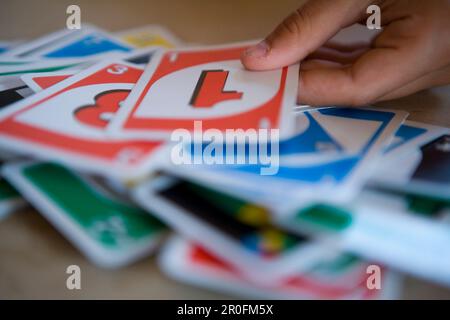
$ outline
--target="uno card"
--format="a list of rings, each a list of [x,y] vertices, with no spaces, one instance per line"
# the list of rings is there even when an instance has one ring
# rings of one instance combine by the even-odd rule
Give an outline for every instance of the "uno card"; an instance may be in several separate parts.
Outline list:
[[[26,63],[18,64],[8,64],[0,65],[0,80],[7,80],[12,77],[22,76],[23,74],[32,73],[53,72],[61,70],[69,70],[73,68],[77,69],[85,67],[91,64],[91,62],[86,62],[86,60],[74,59],[65,59],[57,60],[51,59],[53,60],[47,60],[35,62]]]
[[[448,248],[450,244],[450,202],[442,200],[369,189],[363,191],[358,197],[355,203],[340,207],[322,204],[318,204],[299,210],[296,214],[282,220],[275,221],[277,224],[295,233],[305,234],[306,231],[324,232],[335,235],[340,250],[353,253],[371,260],[375,260],[403,271],[441,283],[450,284],[450,252]]]
[[[449,285],[450,281],[449,267],[450,255],[448,248],[450,244],[450,201],[437,195],[423,196],[393,188],[389,182],[408,180],[421,158],[419,149],[421,144],[428,145],[439,139],[449,129],[408,121],[397,131],[396,136],[382,159],[383,167],[378,167],[370,181],[370,187],[359,195],[356,202],[345,207],[337,207],[321,204],[301,210],[285,221],[276,221],[289,230],[304,233],[307,226],[311,224],[321,227],[321,231],[328,230],[336,231],[343,236],[342,248],[369,259],[373,259],[415,275]]]
[[[30,96],[34,92],[18,77],[10,77],[5,80],[0,80],[0,110],[5,107],[26,97]]]
[[[288,219],[276,215],[267,208],[255,203],[249,202],[241,198],[232,196],[226,193],[222,193],[208,186],[203,185],[186,181],[199,194],[204,198],[218,206],[224,211],[241,221],[254,225],[263,226],[272,224],[280,227],[286,230],[290,230],[303,236],[307,235],[316,238],[322,235],[338,235],[352,225],[354,220],[352,212],[347,209],[321,203],[315,203],[298,210]],[[333,242],[338,243],[335,237]]]
[[[115,33],[115,35],[123,41],[133,46],[138,48],[142,48],[152,46],[159,46],[167,48],[173,48],[182,45],[182,41],[175,36],[172,32],[165,28],[161,26],[157,25],[149,25],[140,27],[127,30]]]
[[[307,235],[316,238],[322,234],[333,235],[338,234],[346,229],[352,224],[353,218],[352,214],[347,211],[336,206],[329,205],[322,203],[316,203],[297,210],[290,220],[287,220],[283,217],[278,216],[272,212],[267,208],[255,203],[248,202],[241,198],[232,196],[226,193],[223,193],[207,186],[196,183],[193,186],[201,193],[202,197],[206,198],[218,205],[224,210],[241,220],[248,222],[254,225],[263,225],[272,224],[277,225],[286,230],[291,230],[302,235]]]
[[[435,139],[444,134],[450,132],[450,128],[441,127],[408,120],[398,129],[392,142],[387,148],[383,157],[383,160],[398,159],[401,155],[415,152],[418,147]]]
[[[445,199],[450,199],[450,169],[450,159],[445,147],[445,136],[450,134],[450,129],[421,123],[408,121],[400,128],[392,145],[388,148],[387,152],[383,157],[383,165],[378,166],[370,181],[371,185],[388,189],[424,195],[430,197],[439,197]]]
[[[339,248],[369,259],[376,260],[400,270],[441,283],[450,284],[450,252],[448,248],[450,244],[450,201],[437,197],[421,196],[404,193],[400,191],[393,192],[379,184],[375,184],[373,177],[368,188],[358,195],[356,202],[342,206],[335,206],[323,203],[318,203],[299,209],[294,215],[273,221],[278,225],[292,232],[300,232],[300,234],[323,232],[336,235]],[[413,158],[408,150],[417,150],[417,145],[414,141],[427,144],[427,139],[432,139],[442,134],[442,128],[407,122],[408,127],[398,131],[397,135],[412,138],[401,147],[396,138],[394,142],[397,146],[384,155],[381,161],[389,170],[380,171],[373,176],[381,176],[381,172],[385,172],[386,176],[395,177],[408,169],[408,159]],[[390,161],[384,161],[384,157],[389,158],[398,149],[400,160],[392,167]],[[425,136],[415,134],[422,132]]]
[[[439,137],[428,144],[421,147],[422,160],[421,161],[414,171],[411,179],[404,190],[414,194],[424,194],[430,196],[434,196],[443,199],[450,200],[450,134],[446,134]]]
[[[100,32],[99,31],[92,33],[86,33],[74,39],[60,43],[32,56],[33,57],[56,59],[65,58],[98,58],[107,56],[108,53],[115,52],[131,52],[134,48],[124,43],[105,32]]]
[[[391,299],[397,298],[400,286],[399,278],[392,272],[386,268],[380,268],[381,278],[381,289],[369,289],[367,285],[368,275],[367,270],[370,264],[362,261],[349,254],[342,254],[332,259],[324,259],[306,271],[295,273],[287,277],[280,283],[267,285],[255,282],[247,278],[231,265],[217,256],[214,252],[210,252],[181,238],[173,238],[165,245],[159,258],[159,263],[163,271],[172,277],[186,283],[239,296],[244,298],[263,299]]]
[[[32,41],[28,41],[16,47],[12,50],[9,51],[4,55],[9,58],[14,57],[22,59],[27,59],[34,53],[44,49],[47,47],[68,39],[75,37],[82,33],[82,31],[75,29],[76,30],[63,29],[44,36],[38,38]],[[91,30],[92,26],[83,26],[85,30]]]
[[[343,234],[342,243],[344,249],[369,259],[373,259],[402,271],[437,282],[442,285],[450,286],[450,201],[414,196],[398,193],[391,193],[378,190],[365,190],[358,198],[356,203],[351,206],[354,217],[352,225]]]
[[[63,30],[43,37],[19,47],[9,53],[9,55],[24,58],[47,59],[62,59],[73,58],[88,59],[104,57],[106,53],[115,52],[129,52],[134,48],[125,43],[104,31],[92,26],[84,25],[82,29],[78,30]]]
[[[24,162],[7,165],[3,170],[5,176],[41,214],[72,242],[83,253],[93,262],[100,266],[110,268],[124,266],[150,253],[161,239],[165,229],[161,223],[145,212],[107,193],[90,179],[80,176],[57,164],[38,162]]]
[[[22,42],[20,41],[0,41],[0,55],[4,54],[20,44]]]
[[[119,136],[152,139],[168,139],[174,130],[183,129],[193,132],[196,121],[200,121],[203,130],[211,128],[223,131],[227,129],[250,129],[269,128],[281,130],[280,136],[292,133],[294,119],[292,115],[292,107],[296,104],[298,83],[298,65],[289,66],[278,70],[255,72],[245,70],[240,61],[240,55],[249,44],[241,44],[163,51],[156,53],[109,128],[114,135]]]
[[[19,153],[32,155],[42,158],[60,161],[73,167],[104,174],[122,179],[130,180],[149,174],[151,168],[156,165],[155,160],[162,143],[157,141],[146,141],[115,139],[108,137],[105,128],[118,110],[121,102],[125,99],[142,73],[142,69],[137,66],[114,60],[107,60],[75,75],[49,88],[11,106],[0,114],[0,146]]]
[[[7,56],[5,57],[0,55],[0,67],[7,66],[13,66],[29,64],[30,63],[37,62],[36,59],[25,59],[13,57],[9,57]]]
[[[157,46],[151,46],[153,47],[148,47],[146,48],[133,50],[131,53],[123,55],[121,59],[127,62],[139,65],[141,65],[144,67],[149,63],[153,56],[161,47]]]
[[[324,233],[334,236],[339,249],[372,260],[378,261],[402,271],[443,284],[450,285],[450,252],[448,248],[450,244],[450,203],[438,199],[410,196],[404,194],[383,192],[370,189],[362,192],[355,203],[340,207],[323,204],[317,204],[307,207],[284,219],[277,220],[276,224],[294,233],[304,234],[309,232]]]
[[[39,92],[56,84],[62,81],[79,72],[78,70],[71,70],[69,71],[52,72],[44,73],[32,73],[26,74],[21,76],[22,81],[35,93]]]
[[[193,161],[187,165],[174,165],[167,163],[167,170],[171,172],[237,197],[243,197],[250,202],[259,203],[279,215],[287,215],[301,207],[317,202],[344,203],[352,199],[359,191],[370,176],[375,164],[406,116],[406,112],[373,109],[325,107],[317,109],[308,109],[297,113],[297,133],[290,138],[275,142],[269,147],[265,148],[266,156],[262,153],[263,148],[255,150],[247,144],[237,156],[247,160],[256,155],[257,161],[232,164],[197,164]],[[193,143],[185,146],[184,152],[193,155],[199,152],[205,157],[214,144],[205,142],[198,146]],[[228,148],[218,148],[225,153],[224,158],[228,159]],[[264,175],[264,170],[274,169],[274,173]],[[240,148],[233,147],[231,151],[237,153]],[[269,160],[264,163],[257,158]]]
[[[182,235],[200,244],[209,250],[216,253],[222,258],[256,281],[269,282],[275,282],[290,273],[308,268],[319,259],[334,254],[333,245],[327,246],[323,240],[316,243],[309,242],[306,236],[290,234],[267,224],[257,222],[247,215],[241,216],[240,212],[229,211],[214,200],[203,196],[203,190],[194,184],[177,180],[167,176],[161,176],[137,187],[132,194],[137,203],[142,207],[155,215]]]

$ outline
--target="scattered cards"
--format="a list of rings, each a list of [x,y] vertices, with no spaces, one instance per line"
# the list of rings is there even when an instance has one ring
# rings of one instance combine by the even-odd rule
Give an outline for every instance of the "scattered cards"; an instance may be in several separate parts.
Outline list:
[[[184,43],[164,27],[151,25],[112,33],[84,23],[81,30],[61,30],[34,40],[18,43],[0,43],[0,152],[2,177],[0,181],[0,218],[29,203],[37,210],[95,265],[108,268],[123,267],[154,252],[170,227],[175,234],[163,248],[158,260],[162,270],[179,281],[247,298],[278,299],[389,299],[399,297],[400,279],[389,267],[450,287],[450,129],[405,120],[406,112],[379,108],[321,107],[297,106],[299,64],[269,71],[253,72],[245,69],[240,61],[241,52],[256,42],[179,48]],[[178,152],[194,161],[186,163],[175,160]],[[377,285],[368,285],[375,278]]]

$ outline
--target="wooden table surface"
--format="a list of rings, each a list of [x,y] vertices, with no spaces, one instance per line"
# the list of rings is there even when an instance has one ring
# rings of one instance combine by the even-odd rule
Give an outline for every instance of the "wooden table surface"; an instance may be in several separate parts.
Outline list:
[[[25,209],[0,221],[0,298],[77,298],[182,299],[201,298],[210,299],[227,297],[217,293],[184,285],[167,278],[158,269],[153,258],[148,258],[126,268],[114,271],[103,270],[92,265],[33,209]],[[300,3],[296,0],[267,0],[263,1],[249,0],[231,0],[223,1],[213,0],[181,1],[165,0],[155,1],[133,0],[78,0],[82,13],[82,21],[88,21],[108,30],[115,31],[148,24],[162,24],[187,42],[211,44],[229,42],[263,37],[283,17]],[[0,4],[0,40],[32,38],[65,27],[66,7],[75,1],[57,0],[2,0]],[[409,119],[439,125],[450,126],[450,87],[446,86],[423,92],[401,99],[384,103],[379,106],[407,110],[410,114]],[[417,279],[406,277],[402,298],[429,298],[450,299],[450,290]],[[72,264],[80,265],[82,272],[82,290],[66,290],[66,267]]]

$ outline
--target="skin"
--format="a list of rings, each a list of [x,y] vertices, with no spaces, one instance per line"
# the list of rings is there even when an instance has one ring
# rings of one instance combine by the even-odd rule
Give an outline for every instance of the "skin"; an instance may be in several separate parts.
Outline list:
[[[266,70],[275,69],[301,61],[299,80],[299,103],[310,105],[349,105],[358,106],[401,97],[435,86],[450,84],[450,0],[386,0],[382,1],[354,0],[309,0],[287,18],[269,35],[261,42],[243,53],[241,59],[245,67],[251,70]],[[366,10],[371,3],[380,6],[382,30],[371,42],[346,45],[329,42],[329,39],[342,29],[356,23],[365,24],[368,17]]]

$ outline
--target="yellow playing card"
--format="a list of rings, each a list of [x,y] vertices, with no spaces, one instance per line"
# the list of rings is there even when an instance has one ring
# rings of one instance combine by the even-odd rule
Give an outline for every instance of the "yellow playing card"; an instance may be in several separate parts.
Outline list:
[[[163,27],[155,25],[149,25],[141,27],[127,30],[116,33],[118,37],[125,42],[138,48],[142,48],[150,46],[160,46],[168,48],[173,48],[178,46],[182,44],[182,41],[175,36],[172,32]]]

